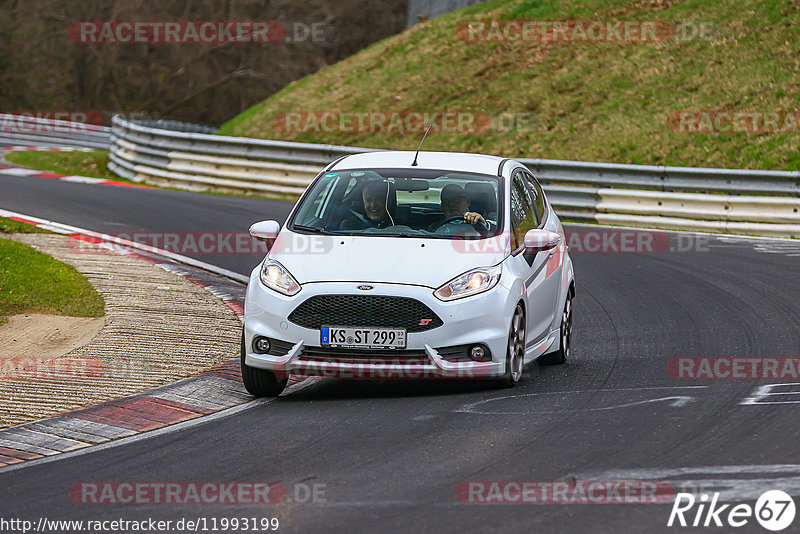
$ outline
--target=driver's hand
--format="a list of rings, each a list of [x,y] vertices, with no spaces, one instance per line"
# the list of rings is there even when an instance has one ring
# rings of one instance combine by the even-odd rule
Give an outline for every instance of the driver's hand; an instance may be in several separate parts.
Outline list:
[[[476,212],[466,212],[464,215],[464,221],[470,224],[475,224],[482,223],[486,226],[486,222],[482,215]]]

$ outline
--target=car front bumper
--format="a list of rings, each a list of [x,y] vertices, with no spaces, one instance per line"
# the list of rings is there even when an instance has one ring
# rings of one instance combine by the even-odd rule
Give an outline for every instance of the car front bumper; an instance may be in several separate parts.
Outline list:
[[[343,378],[386,379],[486,378],[500,376],[505,372],[507,342],[513,305],[509,308],[508,291],[500,284],[482,294],[449,302],[438,301],[429,287],[368,282],[373,286],[370,295],[400,296],[413,298],[425,304],[442,319],[444,325],[422,332],[408,332],[405,350],[353,351],[359,353],[359,358],[349,357],[346,349],[336,350],[334,356],[320,358],[320,330],[297,325],[287,319],[293,310],[308,298],[317,295],[364,295],[356,287],[361,284],[354,282],[308,283],[293,297],[287,297],[262,286],[256,268],[251,276],[245,304],[244,330],[247,365],[272,371],[281,376],[292,374]],[[442,348],[483,343],[491,353],[491,361],[450,361],[438,353]],[[283,355],[255,354],[252,343],[257,335],[292,344]],[[363,325],[338,325],[359,327]]]

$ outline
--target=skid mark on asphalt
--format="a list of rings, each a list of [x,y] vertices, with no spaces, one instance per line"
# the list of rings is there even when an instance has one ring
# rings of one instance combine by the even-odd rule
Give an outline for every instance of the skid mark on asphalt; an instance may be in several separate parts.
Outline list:
[[[624,388],[597,390],[578,390],[554,392],[543,392],[518,394],[483,400],[467,404],[456,410],[456,413],[487,415],[521,415],[554,414],[606,411],[663,402],[672,407],[684,407],[696,399],[693,395],[671,395],[665,396],[656,392],[657,397],[637,400],[633,400],[628,397],[632,393],[643,393],[662,390],[678,390],[683,393],[705,389],[710,386],[665,386],[662,387]],[[529,409],[509,411],[498,408],[493,409],[490,405],[514,400],[523,397],[542,397],[542,401]],[[592,397],[594,401],[592,407],[585,404],[577,409],[563,408],[556,407],[559,402],[569,405],[569,399],[577,394],[583,396],[588,393],[593,393]],[[605,401],[601,397],[608,393],[614,395],[613,399]],[[626,399],[620,400],[621,394],[626,395]],[[520,406],[515,401],[514,406]]]

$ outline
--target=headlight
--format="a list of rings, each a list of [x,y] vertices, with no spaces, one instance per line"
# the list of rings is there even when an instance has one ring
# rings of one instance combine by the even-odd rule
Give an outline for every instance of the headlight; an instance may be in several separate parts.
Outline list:
[[[286,268],[276,261],[271,260],[264,263],[260,273],[260,280],[267,287],[287,296],[292,296],[296,294],[301,290],[300,286]]]
[[[463,274],[455,278],[438,289],[433,293],[437,298],[443,301],[451,301],[484,292],[494,287],[499,281],[502,270],[502,265],[474,269]]]

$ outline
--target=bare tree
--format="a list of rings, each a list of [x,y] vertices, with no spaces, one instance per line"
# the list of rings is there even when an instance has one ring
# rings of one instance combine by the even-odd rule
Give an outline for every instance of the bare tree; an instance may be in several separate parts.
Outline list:
[[[185,120],[218,124],[271,95],[290,82],[350,55],[371,43],[401,31],[404,25],[407,0],[372,1],[365,0],[145,0],[4,0],[0,5],[0,110],[99,110],[107,116],[115,112],[141,112]],[[299,42],[257,43],[93,43],[72,42],[68,33],[71,24],[83,21],[176,21],[279,21],[285,24],[291,38],[316,24],[323,30],[324,40],[317,42],[309,37]]]

